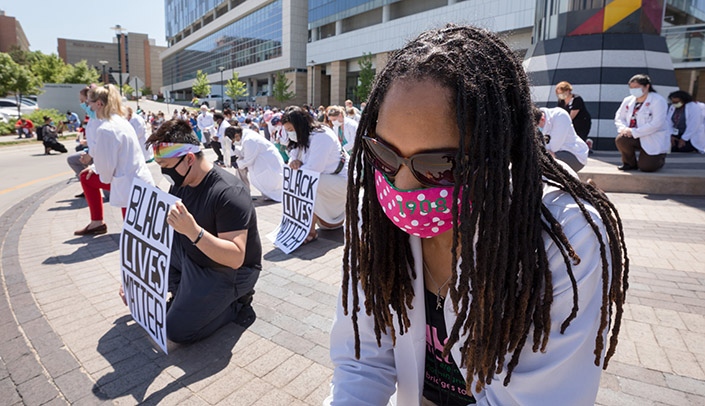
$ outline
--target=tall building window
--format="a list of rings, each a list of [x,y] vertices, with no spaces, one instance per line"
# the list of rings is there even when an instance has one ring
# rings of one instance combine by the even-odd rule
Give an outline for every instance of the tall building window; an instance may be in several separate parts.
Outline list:
[[[200,70],[208,74],[216,73],[221,66],[228,70],[272,59],[282,55],[282,0],[277,0],[218,31],[208,36],[163,60],[163,70],[166,84],[178,82],[195,78],[196,71]]]

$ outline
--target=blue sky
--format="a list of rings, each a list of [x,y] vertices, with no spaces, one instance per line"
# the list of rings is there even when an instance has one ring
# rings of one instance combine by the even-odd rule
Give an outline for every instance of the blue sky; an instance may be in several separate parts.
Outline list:
[[[4,10],[7,16],[14,17],[19,21],[30,43],[30,51],[39,50],[46,54],[57,53],[57,38],[110,42],[115,38],[115,31],[110,28],[119,24],[129,32],[144,33],[156,41],[156,45],[165,46],[164,0],[129,0],[107,1],[83,0],[0,0],[0,10]]]

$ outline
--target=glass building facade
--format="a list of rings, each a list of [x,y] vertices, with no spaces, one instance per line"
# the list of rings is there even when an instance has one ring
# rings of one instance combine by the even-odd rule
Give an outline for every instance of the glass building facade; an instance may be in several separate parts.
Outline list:
[[[163,60],[164,84],[194,79],[198,70],[210,74],[219,72],[218,66],[227,70],[276,58],[282,56],[282,0],[277,0],[187,47]]]
[[[360,11],[359,9],[372,9],[400,0],[309,0],[309,23],[318,25],[328,23],[347,16],[346,14],[352,14]]]
[[[166,34],[167,38],[173,37],[196,21],[202,18],[207,13],[214,10],[224,0],[165,0],[165,10]]]

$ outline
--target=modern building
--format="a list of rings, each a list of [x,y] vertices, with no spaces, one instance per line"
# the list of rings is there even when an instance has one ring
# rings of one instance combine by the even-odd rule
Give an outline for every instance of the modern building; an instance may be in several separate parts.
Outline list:
[[[192,88],[197,71],[205,72],[211,85],[211,94],[220,96],[224,94],[222,85],[236,73],[247,86],[249,100],[260,105],[280,105],[273,97],[274,82],[278,73],[283,73],[289,84],[289,88],[296,96],[284,104],[300,104],[306,101],[306,76],[307,0],[196,0],[165,0],[167,48],[161,55],[164,79],[163,93],[172,93],[172,98],[187,99],[192,97]]]
[[[554,106],[557,102],[553,89],[558,81],[569,80],[585,100],[594,118],[592,134],[598,148],[613,148],[614,128],[612,122],[616,106],[628,94],[626,81],[635,73],[649,73],[659,92],[664,95],[677,88],[692,92],[699,100],[705,100],[705,80],[699,80],[705,71],[705,0],[336,0],[165,0],[168,48],[162,55],[165,80],[163,90],[173,90],[179,98],[189,98],[197,69],[206,72],[216,94],[223,94],[218,86],[238,72],[259,105],[278,104],[271,98],[275,74],[284,71],[297,97],[287,103],[322,105],[341,104],[347,99],[360,103],[354,92],[358,84],[361,57],[371,55],[373,71],[384,66],[390,53],[425,29],[442,26],[448,23],[471,24],[501,33],[518,56],[525,58],[525,66],[531,80],[534,100],[540,105]]]
[[[514,50],[522,56],[531,45],[531,38],[535,15],[535,1],[497,0],[347,0],[309,0],[308,5],[308,31],[307,60],[309,80],[308,102],[317,105],[342,104],[347,99],[360,103],[353,90],[357,87],[360,68],[359,61],[364,54],[371,54],[373,70],[377,70],[384,66],[390,52],[400,48],[405,41],[414,37],[423,30],[442,26],[450,22],[476,25],[503,34]]]
[[[7,16],[3,10],[0,10],[0,52],[8,52],[14,49],[18,49],[28,51],[30,44],[26,37],[21,25],[14,17]]]
[[[74,64],[82,60],[86,60],[89,66],[93,66],[106,76],[102,81],[116,84],[129,82],[130,86],[134,88],[136,82],[139,89],[146,86],[156,93],[163,86],[162,67],[159,55],[167,48],[155,45],[155,39],[150,39],[147,34],[133,33],[124,33],[120,26],[116,26],[116,36],[113,43],[58,38],[58,56],[67,63]],[[122,71],[122,75],[117,74]]]

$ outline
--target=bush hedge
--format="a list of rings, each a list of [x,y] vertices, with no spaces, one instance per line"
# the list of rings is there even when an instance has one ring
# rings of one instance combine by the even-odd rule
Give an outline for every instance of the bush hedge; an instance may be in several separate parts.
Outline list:
[[[31,120],[36,127],[44,124],[43,116],[49,116],[56,125],[61,121],[65,121],[67,118],[56,109],[41,109],[35,111],[30,114],[21,116],[24,118]],[[16,121],[12,117],[9,123],[0,123],[0,135],[16,134],[15,125]]]

